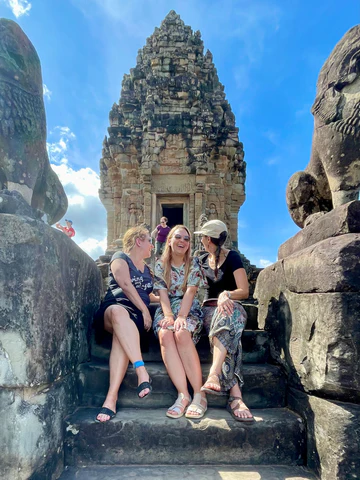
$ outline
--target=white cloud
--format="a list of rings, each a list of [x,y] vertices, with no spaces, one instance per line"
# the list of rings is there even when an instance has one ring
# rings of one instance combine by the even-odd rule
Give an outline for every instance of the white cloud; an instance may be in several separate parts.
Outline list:
[[[52,93],[49,89],[46,84],[43,84],[43,96],[47,98],[49,101],[51,98]]]
[[[265,163],[269,166],[271,166],[279,164],[281,161],[281,157],[279,156],[274,156],[265,160]]]
[[[28,15],[30,10],[32,6],[30,2],[27,0],[2,0],[12,11],[15,17],[17,18],[23,15]]]
[[[80,243],[78,243],[79,247],[83,249],[86,253],[94,259],[98,259],[100,255],[103,255],[106,249],[107,245],[106,237],[102,240],[97,240],[93,238],[89,238],[84,241]]]
[[[273,264],[275,262],[265,259],[260,259],[259,262],[260,267],[265,268]]]
[[[47,148],[49,156],[51,162],[58,164],[67,164],[68,162],[67,158],[64,156],[66,151],[68,150],[69,143],[76,138],[75,134],[71,131],[69,127],[56,126],[53,130],[49,132],[49,137],[56,137],[60,136],[60,138],[53,142],[47,142]]]
[[[98,196],[98,192],[100,185],[100,179],[98,173],[88,167],[78,169],[71,167],[72,151],[72,145],[76,138],[75,134],[71,131],[69,127],[62,127],[58,126],[49,133],[54,141],[47,143],[47,146],[52,168],[58,176],[63,186],[68,198],[68,210],[64,218],[68,218],[72,220],[76,234],[73,240],[94,259],[105,252],[106,246],[106,212]],[[64,219],[59,222],[64,225]]]

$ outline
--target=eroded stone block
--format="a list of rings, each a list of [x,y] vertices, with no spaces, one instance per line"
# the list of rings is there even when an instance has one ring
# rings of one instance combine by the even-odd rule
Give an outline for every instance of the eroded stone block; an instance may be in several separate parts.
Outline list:
[[[288,398],[290,407],[305,419],[307,434],[307,461],[308,467],[315,470],[322,480],[339,480],[358,479],[360,470],[359,446],[360,442],[360,405],[330,401],[310,395],[291,389]]]
[[[30,387],[52,382],[72,371],[77,364],[87,359],[89,354],[88,340],[93,315],[100,301],[101,291],[101,275],[94,261],[73,242],[62,233],[34,219],[14,215],[0,214],[0,387]]]

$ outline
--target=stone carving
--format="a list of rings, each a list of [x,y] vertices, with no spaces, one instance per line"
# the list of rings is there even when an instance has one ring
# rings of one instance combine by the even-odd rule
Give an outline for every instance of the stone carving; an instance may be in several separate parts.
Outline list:
[[[128,210],[128,223],[129,227],[132,227],[137,225],[138,221],[138,208],[137,208],[135,203],[131,203]]]
[[[360,187],[360,24],[349,30],[336,46],[325,63],[320,72],[317,84],[317,93],[312,109],[314,117],[314,129],[311,158],[305,171],[295,173],[289,180],[286,196],[289,211],[295,223],[303,229],[306,217],[320,211],[328,211],[352,200],[357,200]]]
[[[3,189],[16,190],[21,193],[29,205],[44,212],[47,216],[48,223],[53,224],[62,217],[67,209],[67,199],[62,186],[56,174],[51,169],[46,148],[46,123],[43,99],[43,87],[40,62],[35,49],[25,34],[17,24],[11,20],[1,19],[0,24],[0,170],[0,185]]]
[[[218,219],[218,214],[216,206],[214,203],[210,203],[208,209],[208,218],[209,220]]]
[[[120,101],[112,106],[109,116],[108,138],[104,140],[100,171],[101,184],[100,197],[108,213],[108,247],[113,244],[115,239],[123,237],[130,219],[127,215],[129,207],[123,197],[131,190],[131,202],[142,208],[137,220],[155,227],[160,216],[158,196],[171,197],[172,203],[187,204],[188,208],[184,212],[184,221],[193,231],[197,226],[197,221],[205,206],[218,199],[217,206],[212,214],[224,217],[223,205],[230,205],[233,219],[230,225],[232,239],[237,240],[237,213],[244,200],[245,167],[243,146],[239,139],[234,117],[217,74],[210,51],[205,53],[200,32],[195,32],[172,10],[138,53],[136,65],[123,79]],[[118,204],[124,205],[125,210],[120,218],[116,215]],[[135,220],[135,213],[131,213],[131,223]]]

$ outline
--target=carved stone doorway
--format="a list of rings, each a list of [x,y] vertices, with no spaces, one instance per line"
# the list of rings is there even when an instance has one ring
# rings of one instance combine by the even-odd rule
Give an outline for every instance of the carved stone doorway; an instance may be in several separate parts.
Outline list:
[[[165,195],[153,194],[152,224],[152,229],[158,224],[161,217],[164,216],[168,218],[168,225],[172,227],[179,224],[189,225],[189,214],[190,200],[189,195]]]
[[[168,218],[168,226],[172,227],[178,224],[182,224],[184,223],[183,206],[185,206],[181,203],[182,204],[162,204],[162,216],[164,216]]]

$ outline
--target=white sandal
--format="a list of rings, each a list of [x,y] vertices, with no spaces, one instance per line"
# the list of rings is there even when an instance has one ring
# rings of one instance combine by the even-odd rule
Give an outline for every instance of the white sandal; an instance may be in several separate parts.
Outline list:
[[[183,393],[179,393],[176,402],[167,410],[166,415],[167,416],[175,419],[179,418],[183,416],[187,407],[191,402],[191,397],[186,397]],[[183,400],[187,400],[187,405],[183,406]],[[172,411],[179,412],[177,413],[169,413]]]
[[[207,410],[207,400],[200,394],[202,393],[196,393],[194,396],[193,401],[186,411],[185,417],[191,419],[199,419],[203,417]]]

